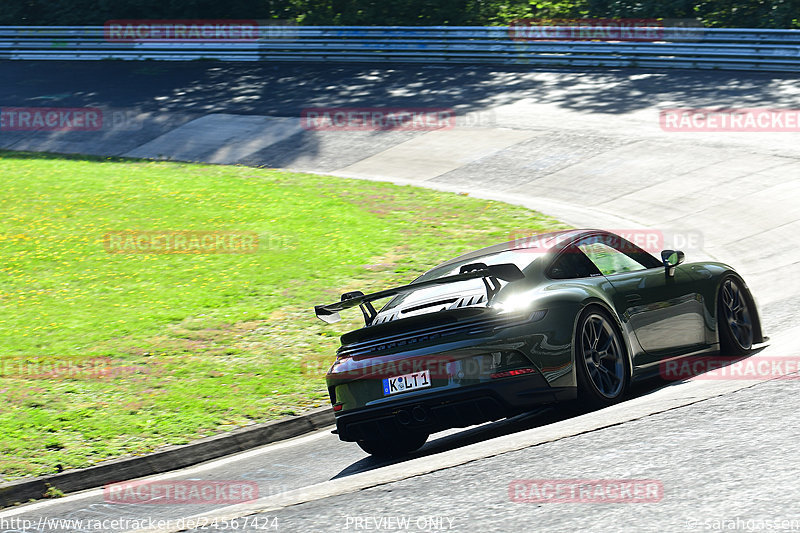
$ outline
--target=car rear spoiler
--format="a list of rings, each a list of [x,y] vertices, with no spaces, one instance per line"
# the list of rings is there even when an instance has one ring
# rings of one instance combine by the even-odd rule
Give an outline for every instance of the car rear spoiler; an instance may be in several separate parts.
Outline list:
[[[473,279],[483,279],[487,292],[487,300],[491,300],[501,286],[497,280],[516,281],[524,278],[524,274],[516,264],[508,263],[488,266],[482,262],[461,266],[459,274],[410,284],[365,295],[362,291],[355,291],[346,293],[341,296],[341,301],[327,305],[315,306],[316,316],[324,322],[331,324],[340,321],[339,311],[360,305],[367,326],[371,324],[377,314],[377,312],[370,302],[380,299],[437,285],[453,283]]]

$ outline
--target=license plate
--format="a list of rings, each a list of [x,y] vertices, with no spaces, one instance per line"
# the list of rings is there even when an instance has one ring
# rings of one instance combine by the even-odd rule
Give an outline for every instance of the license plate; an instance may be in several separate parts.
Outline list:
[[[427,388],[431,386],[430,375],[430,370],[393,377],[383,379],[383,388],[385,396],[413,390]]]

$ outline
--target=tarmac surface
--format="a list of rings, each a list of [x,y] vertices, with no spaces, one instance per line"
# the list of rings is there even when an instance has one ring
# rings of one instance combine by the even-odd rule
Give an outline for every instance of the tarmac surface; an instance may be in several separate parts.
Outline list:
[[[384,525],[390,531],[393,517],[398,525],[395,530],[422,531],[440,530],[453,531],[583,531],[602,532],[635,531],[708,531],[739,522],[738,530],[768,530],[774,525],[780,530],[800,529],[800,515],[796,507],[798,456],[793,444],[800,436],[800,427],[787,421],[787,413],[800,409],[797,381],[773,381],[695,404],[619,425],[492,457],[392,483],[260,514],[262,525],[268,516],[286,531],[317,532],[355,530],[358,518]],[[595,480],[599,479],[650,480],[661,488],[652,501],[631,503],[541,503],[515,500],[538,495],[527,489],[516,495],[514,480]],[[403,518],[408,527],[399,527]]]
[[[0,62],[0,77],[14,82],[0,86],[0,107],[94,107],[104,111],[104,128],[89,132],[0,131],[0,148],[260,165],[425,186],[527,205],[577,226],[624,230],[648,228],[664,235],[664,248],[674,245],[687,251],[687,260],[711,258],[728,262],[744,275],[758,300],[771,345],[762,353],[797,360],[797,298],[800,294],[800,144],[796,133],[696,133],[663,131],[658,112],[665,108],[775,107],[800,109],[800,81],[791,75],[761,73],[625,70],[557,70],[467,67],[118,63],[87,64]],[[796,410],[798,380],[759,382],[698,380],[659,389],[660,383],[644,384],[627,403],[581,416],[550,412],[435,436],[420,452],[397,464],[380,463],[324,431],[171,474],[170,479],[255,480],[266,499],[245,508],[164,505],[128,506],[103,502],[102,491],[93,491],[0,513],[0,532],[3,517],[31,519],[24,531],[55,531],[40,522],[41,518],[177,518],[207,513],[236,519],[241,531],[298,531],[393,530],[515,531],[520,530],[591,531],[800,530],[800,512],[791,497],[799,493]],[[299,120],[303,110],[327,107],[434,107],[455,109],[456,127],[432,131],[345,132],[308,130]],[[512,501],[511,482],[520,479],[636,479],[657,481],[663,489],[660,501],[647,503],[523,503]],[[245,525],[244,516],[263,519]],[[161,530],[180,529],[174,521]]]

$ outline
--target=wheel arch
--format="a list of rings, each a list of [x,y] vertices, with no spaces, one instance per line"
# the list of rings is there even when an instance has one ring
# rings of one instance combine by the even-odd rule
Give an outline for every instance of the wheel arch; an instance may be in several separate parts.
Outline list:
[[[714,304],[715,322],[719,324],[718,308],[719,310],[719,301],[722,285],[727,279],[732,278],[738,281],[743,286],[748,305],[752,311],[753,317],[753,343],[761,343],[765,340],[763,332],[760,314],[758,306],[750,288],[742,276],[730,267],[717,276],[715,281]],[[720,343],[720,334],[719,327],[716,327],[715,334],[717,343]]]
[[[572,352],[574,366],[578,364],[576,349],[574,340],[577,336],[580,318],[587,309],[591,307],[599,307],[609,315],[613,320],[618,332],[623,340],[628,367],[629,378],[633,376],[633,351],[635,347],[631,344],[636,340],[632,336],[628,334],[627,329],[611,304],[600,297],[592,296],[583,301],[582,305],[575,317],[572,329],[573,333]]]

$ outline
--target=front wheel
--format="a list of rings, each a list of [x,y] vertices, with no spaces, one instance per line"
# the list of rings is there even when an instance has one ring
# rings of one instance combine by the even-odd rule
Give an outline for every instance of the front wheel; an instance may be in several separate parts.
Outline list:
[[[750,308],[749,297],[740,281],[733,277],[728,277],[722,283],[718,298],[718,322],[721,354],[739,356],[747,354],[752,347],[754,339],[752,314]]]
[[[357,441],[357,443],[362,450],[371,455],[382,458],[389,458],[402,456],[417,450],[423,446],[427,440],[429,435],[426,433],[417,433],[415,432],[406,434],[400,437],[390,440],[377,438]]]
[[[629,366],[624,342],[616,324],[606,311],[595,306],[585,309],[579,318],[574,343],[575,359],[579,401],[586,406],[598,408],[614,404],[620,401],[627,389],[629,381]]]

